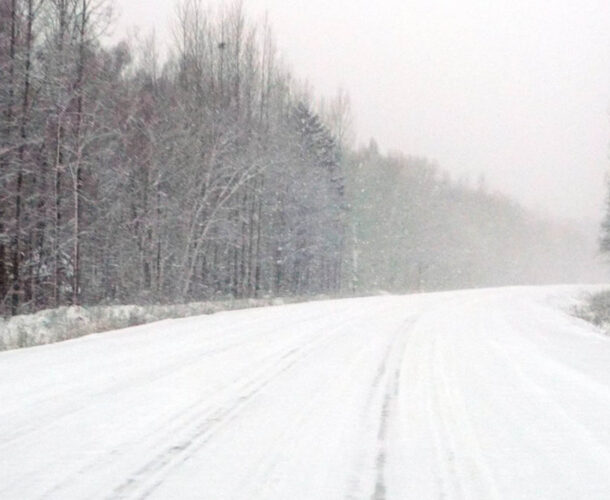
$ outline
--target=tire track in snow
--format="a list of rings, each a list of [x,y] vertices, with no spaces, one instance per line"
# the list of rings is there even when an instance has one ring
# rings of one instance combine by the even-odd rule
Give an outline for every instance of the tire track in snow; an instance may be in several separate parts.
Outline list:
[[[460,491],[465,498],[498,499],[502,498],[498,490],[495,478],[481,450],[480,441],[466,406],[455,368],[450,378],[448,370],[454,368],[452,363],[459,362],[453,355],[456,347],[450,343],[457,337],[451,333],[446,331],[440,343],[436,364],[438,378],[434,382],[440,388],[447,412],[454,417],[443,419],[451,435],[455,437],[454,460],[453,466],[459,483]]]
[[[280,367],[270,372],[265,372],[259,377],[246,383],[228,405],[212,410],[211,414],[201,415],[195,417],[200,423],[188,431],[187,435],[176,444],[172,444],[135,472],[132,476],[115,488],[109,498],[135,498],[144,499],[150,496],[162,483],[167,473],[174,467],[184,462],[202,447],[224,426],[239,417],[240,412],[266,387],[284,373],[291,369],[318,349],[342,338],[337,332],[344,330],[348,333],[350,324],[359,322],[362,317],[370,316],[371,312],[367,311],[353,318],[348,322],[322,333],[318,333],[301,346],[293,348],[278,360],[274,361],[272,365],[280,363]]]
[[[396,398],[398,397],[401,371],[400,364],[395,370],[389,382],[383,402],[378,433],[378,449],[376,461],[376,474],[374,491],[372,496],[372,500],[386,500],[386,494],[385,471],[387,456],[387,443],[389,422],[395,408]]]
[[[289,351],[274,352],[256,361],[257,367],[247,366],[231,378],[230,386],[224,385],[218,388],[215,393],[208,395],[185,408],[178,414],[170,417],[137,441],[133,443],[133,447],[137,447],[140,442],[149,443],[148,438],[162,432],[164,436],[170,436],[169,441],[173,443],[176,439],[176,435],[183,435],[186,429],[191,429],[197,425],[202,428],[201,422],[205,421],[209,425],[215,424],[221,416],[217,413],[223,408],[212,408],[203,405],[213,398],[226,392],[247,392],[252,384],[264,377],[280,363],[303,348],[324,339],[318,332],[312,339],[312,334],[299,334],[286,347]],[[51,489],[44,495],[54,494],[69,486],[71,482],[91,471],[105,467],[114,462],[117,458],[115,453],[104,455],[72,473]],[[278,336],[276,327],[271,332],[249,338],[238,346],[233,344],[226,349],[217,349],[215,353],[221,353],[236,347],[243,348],[252,342],[264,344],[267,336]],[[182,451],[183,444],[166,444],[169,439],[165,439],[152,448],[166,447],[168,456],[177,455]],[[336,315],[332,312],[320,316],[310,317],[295,322],[289,325],[291,329],[315,321],[319,321]],[[153,377],[154,381],[174,373],[166,366],[164,374]],[[255,378],[251,377],[254,370],[257,374]],[[143,383],[151,380],[142,377]],[[245,375],[250,375],[250,379],[244,380]],[[238,335],[230,335],[231,340]],[[191,356],[193,364],[196,356]],[[250,325],[260,323],[251,321]],[[235,327],[243,327],[241,323]],[[295,340],[299,342],[295,347]],[[268,319],[260,322],[266,323]],[[222,331],[231,330],[227,328]]]
[[[313,396],[307,399],[306,405],[301,408],[296,417],[288,419],[289,423],[282,431],[272,448],[268,450],[268,455],[273,459],[264,461],[260,464],[255,473],[250,475],[248,484],[255,485],[254,489],[247,490],[247,485],[242,491],[249,491],[248,498],[257,498],[266,499],[272,495],[272,486],[275,481],[275,474],[281,462],[280,458],[283,451],[295,446],[295,435],[300,429],[307,433],[307,428],[311,423],[313,414],[316,421],[332,419],[332,407],[328,405],[329,397],[337,392],[341,395],[343,390],[353,387],[353,383],[363,362],[371,355],[365,339],[359,339],[360,345],[354,349],[353,356],[338,376],[330,378]],[[310,443],[318,438],[319,434],[310,434]],[[281,478],[277,482],[282,483]]]
[[[388,348],[381,370],[375,383],[379,384],[381,377],[387,371],[391,371],[387,379],[380,415],[377,437],[377,455],[375,461],[375,479],[374,490],[370,500],[386,500],[387,494],[386,477],[386,467],[388,448],[388,436],[391,419],[395,412],[400,390],[400,382],[403,360],[409,333],[418,320],[418,316],[408,319],[399,327],[392,342]]]
[[[364,429],[368,420],[373,420],[372,424],[374,432],[370,438],[375,444],[365,449],[362,453],[354,467],[346,498],[352,500],[362,497],[364,491],[368,490],[372,500],[386,500],[386,491],[385,472],[387,456],[389,425],[392,416],[394,412],[399,391],[400,377],[406,342],[410,330],[417,320],[412,314],[406,313],[410,316],[392,333],[375,374],[365,401],[362,420]],[[366,474],[366,470],[370,465],[373,469],[372,482],[362,481]],[[373,449],[373,456],[369,455],[368,449]]]
[[[261,342],[261,336],[243,338],[243,332],[226,335],[224,334],[243,327],[251,328],[257,325],[270,322],[268,318],[261,318],[254,321],[245,320],[238,324],[227,327],[217,332],[211,342],[198,350],[188,352],[186,357],[181,356],[164,365],[162,370],[155,374],[148,372],[130,374],[128,378],[123,378],[95,392],[89,391],[87,387],[80,387],[77,391],[69,394],[69,401],[78,401],[84,399],[93,404],[101,397],[115,393],[124,386],[133,386],[144,383],[149,384],[174,374],[176,370],[182,370],[200,362],[202,357],[220,354],[238,348],[242,348],[247,344]],[[10,429],[11,433],[0,442],[0,450],[7,447],[16,441],[27,437],[32,434],[38,434],[55,425],[62,419],[70,417],[87,408],[88,404],[81,404],[60,408],[50,414],[45,415],[43,421],[36,421],[28,420],[23,426]],[[328,313],[321,316],[305,318],[290,324],[290,328],[296,327],[331,316],[335,313]],[[242,339],[227,345],[223,345],[227,340]],[[48,401],[56,401],[59,395],[56,394],[48,399]],[[42,404],[47,401],[36,401],[36,405]],[[275,335],[275,331],[270,331],[268,335]],[[143,327],[149,327],[154,324],[141,325]],[[6,421],[11,420],[6,416],[2,416]],[[194,318],[182,318],[182,320],[191,320]],[[0,432],[0,436],[7,433]]]
[[[437,460],[435,464],[438,468],[437,475],[439,490],[439,499],[451,498],[460,500],[465,497],[455,464],[456,454],[456,445],[446,419],[446,409],[443,404],[441,393],[438,386],[439,378],[438,372],[437,339],[434,333],[434,337],[428,340],[428,365],[429,373],[428,382],[431,394],[428,407],[430,427],[432,431]]]
[[[276,371],[269,377],[270,368],[286,362],[290,358],[299,351],[300,345],[283,352],[279,359],[276,353],[259,360],[261,367],[253,378],[248,379],[244,382],[243,375],[252,371],[252,367],[247,367],[234,379],[230,385],[221,388],[207,398],[199,400],[183,410],[181,414],[171,417],[141,439],[146,442],[147,438],[159,432],[163,432],[164,439],[154,447],[161,447],[165,450],[135,472],[135,476],[143,476],[157,468],[162,468],[170,462],[172,457],[178,455],[189,448],[189,437],[181,438],[176,445],[176,434],[180,435],[186,428],[193,434],[193,426],[199,435],[218,424],[222,423],[222,419],[244,400],[253,396],[252,392],[256,389],[257,382],[262,385],[268,382],[267,377],[272,378],[284,370]],[[67,477],[45,494],[45,496],[58,493],[72,482],[76,478],[98,468],[106,466],[114,461],[115,457],[111,455],[105,455],[99,460],[90,463]],[[238,391],[238,396],[231,407],[210,408],[204,405],[208,398],[212,398],[226,391]],[[129,483],[136,487],[136,480],[128,479],[124,484],[126,488]],[[112,493],[109,498],[123,498]],[[170,436],[168,445],[166,436]],[[304,342],[303,347],[310,342]]]

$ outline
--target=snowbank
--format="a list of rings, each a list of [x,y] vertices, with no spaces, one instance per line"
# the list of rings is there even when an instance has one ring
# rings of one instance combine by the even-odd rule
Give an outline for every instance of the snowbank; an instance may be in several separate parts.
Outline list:
[[[211,314],[221,311],[276,305],[280,305],[286,302],[296,302],[300,299],[264,298],[193,303],[174,305],[160,305],[138,306],[134,305],[85,307],[75,306],[44,310],[33,314],[16,316],[7,320],[0,318],[0,351],[52,343],[91,334],[143,324],[165,319]]]

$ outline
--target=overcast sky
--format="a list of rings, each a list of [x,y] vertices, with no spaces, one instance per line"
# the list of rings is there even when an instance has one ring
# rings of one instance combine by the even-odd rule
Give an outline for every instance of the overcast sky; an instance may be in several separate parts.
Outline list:
[[[474,180],[484,173],[489,186],[515,197],[528,206],[568,218],[599,218],[603,204],[610,138],[610,0],[244,0],[246,8],[256,20],[267,10],[275,32],[279,49],[297,77],[308,80],[319,94],[333,95],[338,87],[344,87],[351,95],[358,137],[363,142],[374,136],[383,150],[400,150],[408,154],[427,156],[458,177],[468,175]],[[155,26],[162,39],[174,10],[174,0],[114,0],[121,17],[117,31],[134,24],[142,27]]]

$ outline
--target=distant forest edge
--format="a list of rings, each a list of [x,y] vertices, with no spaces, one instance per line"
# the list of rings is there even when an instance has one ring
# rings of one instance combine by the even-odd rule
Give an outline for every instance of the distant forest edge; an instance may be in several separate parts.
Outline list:
[[[66,305],[187,302],[230,297],[238,298],[384,290],[395,292],[572,280],[582,277],[591,252],[578,230],[543,221],[501,196],[457,183],[424,159],[380,154],[374,142],[357,150],[351,146],[349,99],[344,92],[322,105],[294,79],[278,57],[269,25],[250,22],[239,2],[229,8],[208,10],[191,1],[183,3],[175,18],[175,37],[166,57],[161,58],[154,38],[108,47],[102,35],[110,20],[106,2],[98,0],[0,0],[0,314],[11,315]]]

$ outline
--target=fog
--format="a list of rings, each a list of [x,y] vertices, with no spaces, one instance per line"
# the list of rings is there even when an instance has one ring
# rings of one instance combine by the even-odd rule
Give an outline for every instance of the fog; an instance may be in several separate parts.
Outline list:
[[[607,166],[609,128],[608,111],[610,84],[610,2],[599,0],[572,1],[516,0],[508,2],[480,0],[456,2],[421,0],[332,0],[245,0],[245,8],[256,19],[268,14],[281,52],[295,75],[310,82],[319,94],[332,95],[340,86],[350,92],[358,139],[364,142],[374,136],[383,150],[395,150],[428,157],[458,177],[474,181],[483,175],[490,186],[514,197],[527,206],[562,218],[599,220],[604,197],[604,177]],[[161,41],[169,38],[168,21],[174,13],[174,0],[117,0],[116,5],[120,17],[115,37],[136,25],[143,32],[154,26]]]
[[[0,499],[46,496],[192,498],[204,491],[207,498],[282,499],[440,497],[523,498],[591,498],[609,490],[610,418],[610,0],[0,0],[0,350],[31,348],[0,355],[0,444],[6,456],[0,475]]]
[[[380,1],[190,0],[181,1],[83,0],[32,2],[18,0],[0,9],[0,136],[0,314],[14,315],[62,305],[191,302],[220,299],[402,292],[511,285],[603,281],[607,275],[601,254],[610,252],[610,214],[602,221],[608,159],[610,68],[610,3],[537,1],[483,2]]]

